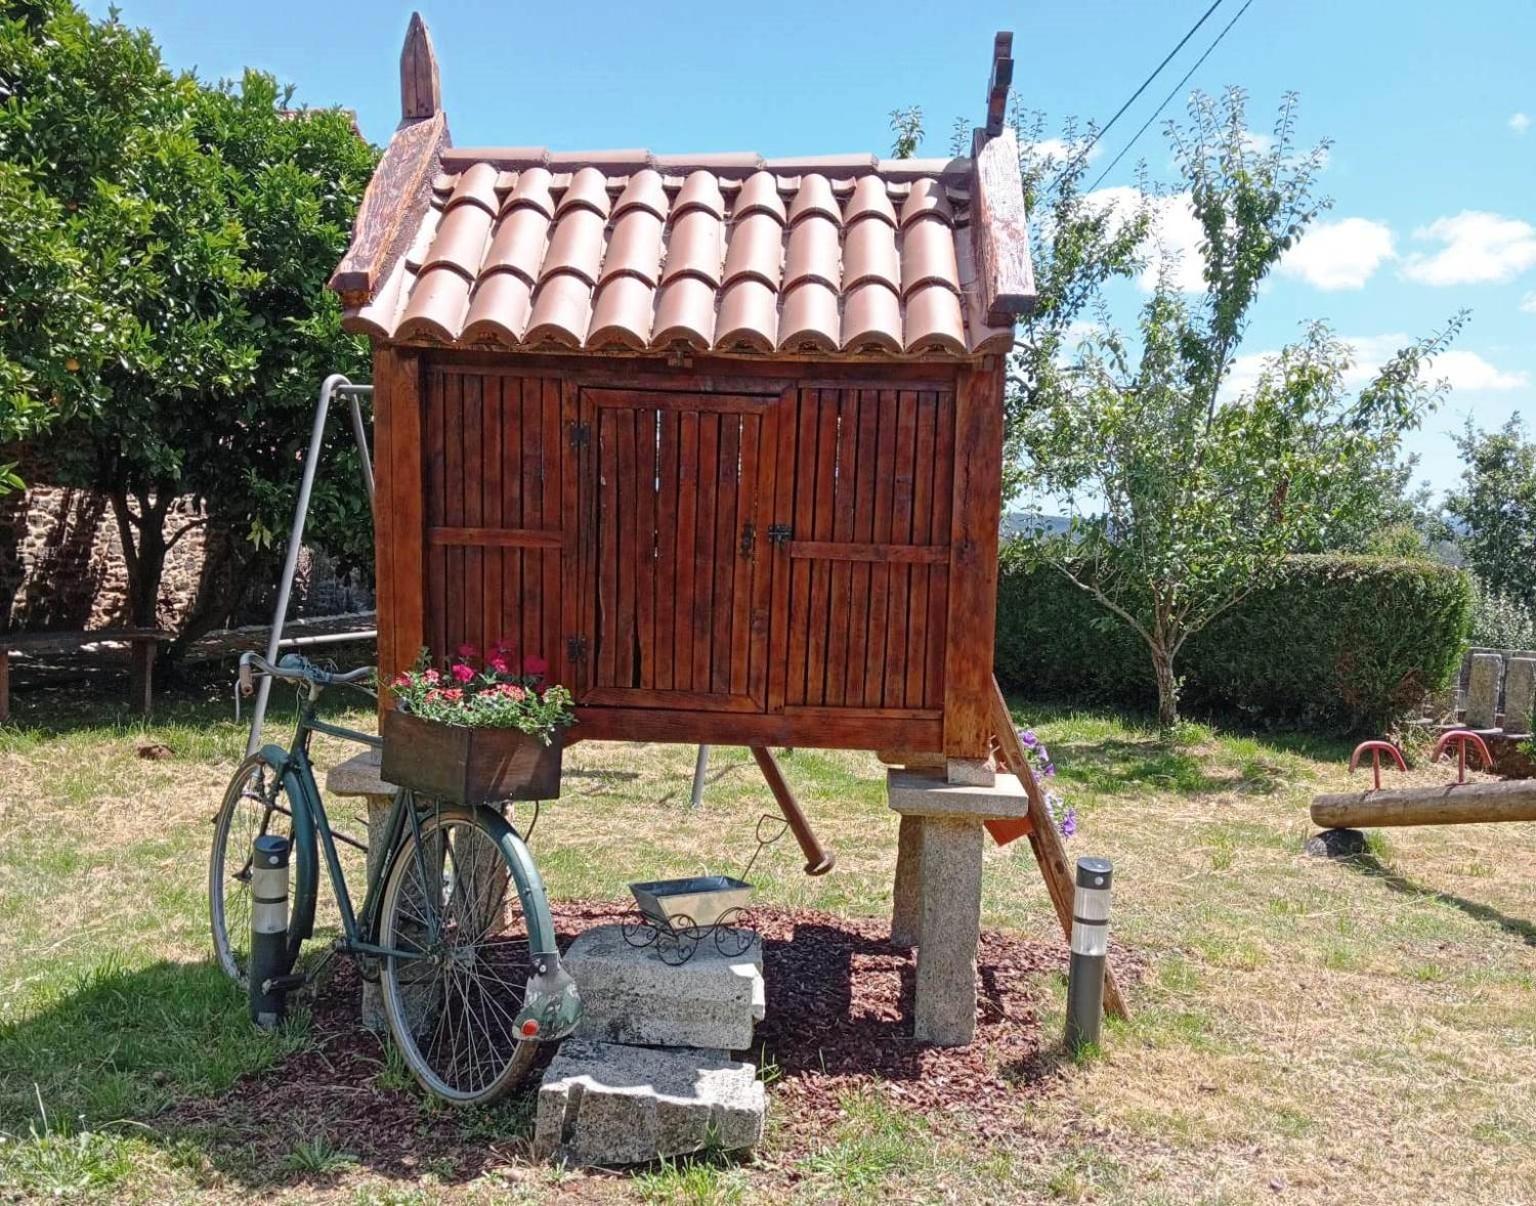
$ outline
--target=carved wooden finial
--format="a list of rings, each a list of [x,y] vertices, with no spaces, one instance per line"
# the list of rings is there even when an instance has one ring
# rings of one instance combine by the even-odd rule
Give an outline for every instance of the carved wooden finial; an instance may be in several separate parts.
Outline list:
[[[441,95],[438,66],[429,31],[419,12],[414,12],[411,17],[400,60],[402,122],[411,122],[429,118],[441,109]]]
[[[985,136],[989,139],[1000,135],[1005,120],[1009,93],[1013,75],[1014,61],[1012,57],[1012,31],[1000,31],[995,35],[989,84]]]

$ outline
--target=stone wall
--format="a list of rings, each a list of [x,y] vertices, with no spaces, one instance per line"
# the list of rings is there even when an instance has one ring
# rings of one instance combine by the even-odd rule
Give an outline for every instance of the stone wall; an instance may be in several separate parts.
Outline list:
[[[91,491],[67,487],[39,486],[0,498],[0,630],[84,629],[119,625],[127,623],[127,574],[116,523],[107,498]],[[372,608],[371,583],[356,571],[342,577],[325,553],[306,548],[301,554],[289,616],[326,615]],[[169,553],[158,604],[158,624],[174,630],[197,598],[211,559],[229,534],[200,526],[188,532]],[[275,582],[253,592],[240,614],[228,618],[233,624],[269,620]],[[166,531],[173,532],[200,513],[190,498],[173,504]]]

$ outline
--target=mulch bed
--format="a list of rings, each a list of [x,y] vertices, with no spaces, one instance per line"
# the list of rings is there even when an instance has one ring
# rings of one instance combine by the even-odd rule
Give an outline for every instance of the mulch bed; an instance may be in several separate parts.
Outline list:
[[[915,969],[912,952],[891,946],[885,921],[847,919],[818,911],[762,908],[752,912],[763,941],[767,1011],[751,1058],[778,1070],[769,1087],[769,1111],[776,1121],[776,1162],[787,1165],[823,1145],[842,1115],[841,1100],[849,1094],[874,1094],[924,1115],[964,1114],[965,1125],[980,1138],[1009,1131],[1052,1075],[1056,1035],[1041,1032],[1039,1009],[1051,973],[1065,971],[1064,946],[988,931],[980,937],[977,1040],[966,1048],[937,1048],[911,1038]],[[428,1108],[416,1092],[380,1088],[377,1081],[384,1064],[384,1044],[358,1023],[358,974],[349,960],[338,960],[333,974],[310,1000],[312,1047],[273,1068],[244,1080],[220,1097],[183,1102],[159,1121],[163,1126],[200,1133],[220,1166],[218,1148],[239,1148],[239,1166],[270,1169],[303,1140],[318,1135],[374,1171],[393,1178],[419,1176],[425,1166],[463,1180],[526,1155],[539,1069],[526,1090],[502,1108],[510,1133],[498,1133],[452,1109]],[[619,920],[626,906],[604,902],[569,902],[552,906],[562,947],[587,928]],[[1139,971],[1134,962],[1116,967],[1124,980]]]

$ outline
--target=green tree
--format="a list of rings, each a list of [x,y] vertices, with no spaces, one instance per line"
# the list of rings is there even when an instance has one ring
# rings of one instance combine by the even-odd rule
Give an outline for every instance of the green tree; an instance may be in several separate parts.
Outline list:
[[[1267,360],[1253,386],[1236,394],[1226,386],[1263,280],[1324,206],[1312,191],[1326,146],[1303,152],[1295,148],[1293,99],[1283,105],[1267,150],[1256,147],[1246,125],[1244,94],[1233,88],[1220,101],[1195,93],[1188,128],[1169,123],[1168,134],[1190,208],[1202,234],[1199,253],[1204,292],[1187,295],[1176,286],[1176,264],[1164,253],[1157,256],[1155,282],[1131,333],[1113,323],[1106,285],[1140,267],[1136,249],[1147,235],[1148,209],[1139,207],[1123,225],[1077,193],[1081,164],[1062,172],[1026,155],[1025,186],[1045,215],[1041,223],[1042,309],[1024,324],[1009,407],[1010,436],[1019,454],[1016,484],[1068,501],[1077,514],[1066,537],[1039,539],[1036,552],[1137,634],[1149,649],[1163,726],[1177,722],[1177,658],[1188,638],[1271,578],[1288,552],[1313,543],[1325,545],[1371,501],[1360,479],[1377,470],[1440,394],[1422,371],[1461,323],[1402,349],[1356,394],[1344,386],[1352,353],[1321,322],[1308,325],[1298,340]]]
[[[205,521],[235,534],[204,578],[208,588],[173,651],[227,614],[253,582],[270,580],[276,534],[287,526],[317,384],[328,371],[364,372],[364,347],[340,330],[339,306],[323,285],[345,246],[353,216],[375,157],[343,111],[292,110],[290,93],[255,71],[235,85],[206,86],[166,71],[147,32],[127,30],[114,16],[92,23],[65,0],[43,0],[3,27],[7,104],[0,118],[0,157],[47,203],[39,212],[63,220],[48,236],[74,255],[80,293],[102,312],[102,337],[89,356],[68,352],[81,377],[48,450],[52,467],[61,477],[103,490],[111,501],[128,567],[131,620],[153,625],[167,553]],[[311,532],[342,554],[367,552],[368,520],[356,473],[343,467],[324,475]],[[201,503],[206,515],[189,519],[172,505],[185,496]]]
[[[1457,544],[1468,565],[1476,572],[1484,592],[1513,602],[1526,611],[1536,610],[1536,442],[1529,437],[1518,413],[1495,431],[1483,431],[1468,423],[1456,442],[1463,466],[1460,486],[1448,495],[1444,508],[1459,530]]]

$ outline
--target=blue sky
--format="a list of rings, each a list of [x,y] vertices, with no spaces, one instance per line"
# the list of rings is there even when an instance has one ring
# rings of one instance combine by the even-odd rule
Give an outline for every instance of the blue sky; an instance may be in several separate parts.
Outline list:
[[[1310,318],[1327,318],[1370,363],[1409,335],[1431,332],[1461,307],[1472,310],[1472,322],[1438,371],[1455,385],[1450,399],[1409,444],[1437,490],[1454,484],[1459,468],[1448,435],[1468,417],[1493,426],[1518,409],[1536,418],[1536,46],[1536,5],[1527,0],[1480,0],[1452,6],[1425,1],[1256,0],[1190,83],[1211,91],[1233,82],[1249,89],[1252,127],[1266,132],[1285,89],[1301,93],[1303,138],[1335,140],[1321,188],[1336,204],[1261,298],[1238,371],[1243,376]],[[1032,109],[1105,121],[1204,9],[1209,0],[976,3],[882,3],[648,4],[602,0],[552,5],[519,0],[443,0],[424,8],[442,67],[444,103],[456,144],[591,148],[647,146],[656,151],[756,150],[767,155],[889,149],[888,111],[918,103],[928,117],[927,153],[944,153],[953,116],[981,118],[992,33],[1015,30],[1015,90]],[[235,76],[249,63],[297,85],[299,101],[352,107],[369,139],[383,143],[398,119],[397,56],[412,4],[277,0],[256,4],[119,0],[125,21],[151,27],[171,64],[210,77]],[[1110,162],[1241,2],[1228,0],[1105,140],[1101,165]],[[1156,178],[1171,179],[1171,164],[1155,124],[1103,184],[1129,186],[1142,156]],[[1176,245],[1186,232],[1172,209],[1165,234]]]

